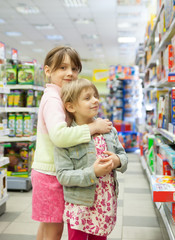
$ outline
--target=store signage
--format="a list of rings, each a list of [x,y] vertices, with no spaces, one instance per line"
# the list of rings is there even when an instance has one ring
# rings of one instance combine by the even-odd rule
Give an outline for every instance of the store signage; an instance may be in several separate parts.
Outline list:
[[[5,44],[2,42],[0,42],[0,59],[5,59]]]
[[[106,82],[109,77],[109,70],[107,69],[95,69],[93,72],[93,81],[96,82]]]
[[[12,48],[11,51],[11,57],[13,60],[17,60],[18,58],[18,50],[14,48]]]

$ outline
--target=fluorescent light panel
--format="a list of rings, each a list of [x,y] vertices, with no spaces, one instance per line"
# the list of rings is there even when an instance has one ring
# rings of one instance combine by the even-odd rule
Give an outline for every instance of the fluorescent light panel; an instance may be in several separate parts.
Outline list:
[[[4,24],[5,22],[5,20],[0,18],[0,24]]]
[[[28,6],[24,4],[24,5],[16,7],[16,11],[22,14],[27,14],[25,15],[30,14],[38,14],[40,12],[38,8],[36,7]]]
[[[63,40],[63,36],[59,35],[48,35],[46,36],[48,40],[59,40],[57,41]]]
[[[10,32],[6,32],[6,35],[9,36],[16,36],[14,37],[19,36],[23,35],[19,32],[12,31]]]
[[[51,24],[37,24],[39,25],[35,25],[35,28],[39,30],[48,29],[54,29],[54,26]]]
[[[93,19],[81,18],[76,18],[78,19],[73,19],[74,22],[78,24],[88,24],[94,22],[94,20]]]
[[[64,5],[67,7],[74,7],[72,8],[76,7],[74,8],[79,7],[87,7],[88,1],[89,0],[62,0],[64,1]]]
[[[136,42],[136,38],[134,37],[119,37],[118,40],[119,43],[132,43]]]
[[[35,42],[31,41],[21,41],[20,43],[23,45],[31,45]]]

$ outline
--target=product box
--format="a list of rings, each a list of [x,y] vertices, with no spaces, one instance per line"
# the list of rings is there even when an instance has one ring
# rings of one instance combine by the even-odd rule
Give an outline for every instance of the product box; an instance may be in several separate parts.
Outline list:
[[[169,210],[172,215],[172,218],[175,223],[175,203],[167,202],[165,204]]]
[[[6,63],[5,67],[6,75],[6,83],[9,85],[18,83],[17,82],[17,66],[14,64],[10,63]]]
[[[175,73],[173,72],[172,72],[168,74],[168,82],[175,82]]]
[[[139,133],[137,132],[132,131],[129,131],[125,132],[118,132],[119,140],[125,149],[125,150],[129,152],[130,151],[134,151],[139,148]]]
[[[4,146],[4,155],[8,157],[9,157],[9,163],[7,166],[8,176],[27,177],[29,177],[31,170],[31,165],[33,161],[35,147],[35,143],[29,142],[13,142],[11,143],[6,143]]]
[[[164,53],[163,57],[164,55],[164,61],[163,61],[164,63],[165,75],[166,80],[168,77],[169,71],[170,73],[173,66],[173,47],[170,43],[165,50]]]
[[[21,64],[19,65],[18,66],[18,83],[21,84],[32,84],[33,86],[34,82],[34,65],[32,64]]]
[[[173,176],[154,175],[151,175],[151,179],[152,197],[154,202],[175,202],[175,177]]]
[[[172,169],[175,169],[175,151],[168,145],[164,144],[159,147],[159,152],[163,157],[163,158],[167,159],[167,160],[169,163]]]
[[[175,124],[175,88],[172,88],[171,93],[171,122],[174,126]]]
[[[165,25],[166,29],[168,29],[172,22],[174,15],[175,11],[174,7],[175,9],[175,1],[173,0],[169,0],[167,1],[168,0],[164,1],[165,17]]]
[[[175,72],[175,35],[171,38],[171,42],[173,50],[173,66],[171,70],[173,72]]]

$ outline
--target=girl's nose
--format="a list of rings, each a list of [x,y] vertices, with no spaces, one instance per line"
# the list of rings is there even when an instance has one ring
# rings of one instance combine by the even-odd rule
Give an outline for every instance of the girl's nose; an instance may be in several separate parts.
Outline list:
[[[72,75],[73,73],[72,68],[68,68],[67,75]]]
[[[99,99],[95,97],[93,97],[93,102],[99,102]]]

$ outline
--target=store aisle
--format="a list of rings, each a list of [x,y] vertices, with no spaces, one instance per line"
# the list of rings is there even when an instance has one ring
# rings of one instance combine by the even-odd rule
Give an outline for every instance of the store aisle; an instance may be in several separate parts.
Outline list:
[[[157,216],[157,212],[152,201],[148,181],[142,170],[138,154],[134,153],[129,153],[129,163],[127,172],[123,174],[118,174],[119,185],[120,192],[118,202],[118,217],[117,224],[115,228],[108,238],[108,240],[132,240],[130,239],[139,240],[169,240],[164,226],[162,222],[161,217]],[[31,213],[31,199],[32,191],[28,192],[9,192],[9,198],[7,202],[6,213],[0,216],[0,240],[35,240],[38,224],[37,222],[32,221],[30,217]],[[62,240],[67,240],[67,231],[65,226]]]

